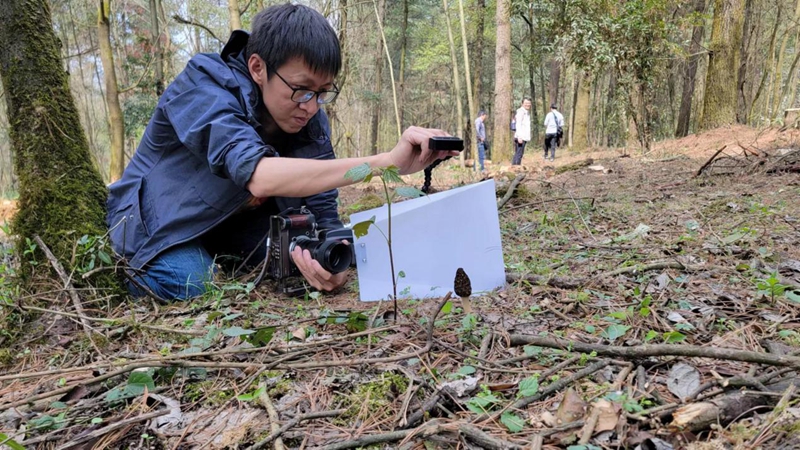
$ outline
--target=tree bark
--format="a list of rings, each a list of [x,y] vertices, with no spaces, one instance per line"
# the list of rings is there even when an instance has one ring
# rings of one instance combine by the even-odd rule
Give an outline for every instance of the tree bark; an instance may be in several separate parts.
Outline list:
[[[736,123],[736,98],[737,78],[741,46],[744,6],[744,0],[715,0],[711,40],[709,47],[710,53],[704,102],[704,112],[700,126],[703,130]]]
[[[704,19],[695,16],[696,22],[692,29],[692,33],[691,42],[688,49],[689,57],[684,71],[682,92],[675,136],[677,138],[683,137],[688,135],[690,128],[690,122],[692,103],[695,87],[695,79],[699,60],[702,49],[702,42],[704,34]],[[694,0],[692,12],[697,15],[702,14],[705,8],[705,0]],[[740,98],[744,93],[740,91]]]
[[[549,91],[549,103],[558,103],[559,97],[559,87],[561,72],[561,63],[555,57],[551,59],[550,66]],[[544,106],[546,111],[548,105]],[[563,104],[559,106],[563,108]]]
[[[101,59],[103,66],[105,92],[109,113],[109,125],[111,145],[110,152],[110,166],[109,175],[110,183],[119,180],[122,176],[124,169],[124,118],[119,99],[117,79],[110,39],[109,8],[109,0],[100,0],[98,10],[98,37]]]
[[[11,130],[10,134],[16,174],[19,178],[18,211],[12,223],[14,232],[22,240],[16,248],[22,252],[26,238],[32,240],[38,233],[67,271],[71,269],[70,258],[75,240],[83,235],[104,235],[107,229],[105,222],[107,192],[99,173],[92,165],[86,137],[80,123],[74,101],[69,90],[68,75],[61,65],[59,50],[60,45],[53,29],[49,4],[44,0],[6,0],[0,3],[0,69]],[[37,250],[36,258],[45,262],[43,253]],[[25,271],[34,270],[28,266]]]
[[[750,61],[750,45],[753,41],[755,25],[757,21],[753,22],[753,9],[756,0],[745,0],[745,12],[743,28],[743,35],[741,49],[741,62],[738,69],[737,78],[737,123],[746,124],[748,119],[749,101],[746,88],[748,80],[747,74]]]
[[[401,127],[405,126],[404,114],[405,92],[405,70],[408,39],[407,35],[409,10],[408,0],[403,0],[403,19],[401,29],[401,45],[399,67],[399,73],[398,77],[399,81],[399,91],[398,108],[400,112],[400,119]]]
[[[483,93],[483,63],[482,65],[484,49],[485,13],[486,9],[485,0],[476,0],[476,15],[477,23],[474,58],[474,99],[477,109],[484,109],[485,105],[482,97]]]
[[[769,63],[763,66],[761,79],[755,94],[749,106],[748,114],[747,115],[749,123],[753,123],[756,118],[754,116],[754,112],[756,108],[756,104],[761,96],[770,73],[775,56],[774,50],[777,37],[777,32],[779,27],[782,10],[782,4],[779,4],[778,7],[776,19],[773,30],[771,34],[770,43],[767,54],[767,56]]]
[[[164,65],[163,56],[163,52],[161,44],[158,14],[158,6],[159,0],[149,0],[152,39],[151,43],[153,50],[155,60],[153,64],[154,68],[155,78],[154,82],[156,94],[160,97],[163,92],[165,87],[163,69]],[[229,0],[234,2],[237,0]]]
[[[573,149],[580,151],[586,149],[589,145],[588,133],[589,131],[589,116],[591,89],[592,82],[591,77],[587,72],[583,72],[579,77],[576,72],[576,79],[578,79],[578,84],[575,108],[575,114],[573,138]]]
[[[773,109],[771,116],[774,119],[778,119],[783,113],[783,104],[786,93],[784,86],[788,86],[788,82],[790,82],[793,75],[792,71],[796,65],[794,60],[786,79],[787,83],[784,85],[782,76],[783,76],[784,57],[789,56],[789,52],[786,50],[792,33],[788,30],[786,30],[780,49],[777,63],[772,103]],[[800,0],[796,0],[795,5],[795,10],[792,23],[800,30]],[[800,38],[800,31],[798,31],[794,46],[796,53],[800,53],[800,49],[798,49],[798,38]]]
[[[463,59],[465,71],[469,117],[466,123],[462,122],[459,126],[466,127],[467,131],[464,137],[469,137],[470,147],[472,150],[473,157],[476,162],[473,166],[476,172],[479,170],[477,147],[477,131],[473,123],[477,118],[477,113],[473,99],[468,48],[467,42],[468,38],[466,33],[465,16],[463,6],[463,0],[458,0],[459,6],[459,13],[462,42]]]
[[[499,163],[510,163],[512,155],[512,145],[509,124],[510,120],[501,120],[512,111],[511,60],[511,28],[510,24],[511,0],[497,0],[496,22],[497,32],[495,56],[495,76],[494,113],[496,117],[493,134],[494,138],[493,158]]]
[[[232,32],[242,28],[240,15],[239,8],[239,4],[238,0],[228,0],[229,20],[230,31]]]
[[[454,88],[453,92],[456,102],[456,127],[455,134],[460,136],[464,124],[463,111],[461,96],[461,92],[460,77],[458,69],[458,63],[448,8],[447,0],[442,0],[445,22],[447,26],[448,37],[453,75],[453,84]],[[462,151],[459,156],[461,168],[465,167],[465,152]],[[475,161],[477,161],[477,155],[472,151]]]
[[[378,137],[379,130],[382,88],[382,72],[384,61],[382,56],[383,50],[383,43],[380,36],[377,41],[375,53],[375,68],[374,95],[371,128],[370,144],[371,154],[376,156],[379,152],[378,147]],[[385,0],[377,0],[376,8],[379,12],[377,20],[382,23],[384,19],[385,11]]]
[[[539,145],[539,128],[540,124],[538,116],[538,113],[535,82],[535,60],[532,56],[528,62],[529,86],[532,103],[531,113],[532,141],[535,145]],[[531,55],[535,54],[536,50],[536,40],[535,38],[534,19],[535,21],[533,4],[531,4],[529,8],[529,16],[527,22],[529,29],[529,42]],[[543,105],[543,110],[547,110],[546,106]]]

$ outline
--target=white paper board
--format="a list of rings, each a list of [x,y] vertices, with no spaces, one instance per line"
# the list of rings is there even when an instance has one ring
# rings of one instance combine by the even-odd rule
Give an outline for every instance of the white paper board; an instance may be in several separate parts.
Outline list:
[[[395,273],[403,272],[406,276],[398,279],[398,298],[417,298],[440,297],[452,290],[456,269],[463,268],[471,280],[473,295],[484,293],[505,286],[505,275],[494,180],[482,182],[392,205],[392,230],[394,265]],[[374,301],[391,298],[392,292],[391,271],[388,247],[384,234],[388,234],[387,205],[351,215],[351,225],[366,221],[375,216],[375,224],[370,227],[367,235],[356,239],[355,247],[361,301]]]

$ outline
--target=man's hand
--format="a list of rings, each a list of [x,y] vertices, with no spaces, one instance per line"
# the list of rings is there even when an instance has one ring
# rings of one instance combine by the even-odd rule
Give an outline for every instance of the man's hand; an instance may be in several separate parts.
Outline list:
[[[291,254],[295,264],[308,283],[316,289],[324,291],[332,291],[342,286],[345,282],[347,278],[347,271],[336,274],[332,274],[324,269],[323,269],[319,262],[312,258],[310,252],[299,247],[295,247]]]
[[[431,151],[428,147],[428,139],[434,136],[449,136],[449,134],[441,130],[415,127],[410,127],[404,131],[399,141],[389,154],[392,164],[398,167],[401,175],[418,172],[439,159],[442,159],[448,156],[456,156],[460,153],[456,151]]]

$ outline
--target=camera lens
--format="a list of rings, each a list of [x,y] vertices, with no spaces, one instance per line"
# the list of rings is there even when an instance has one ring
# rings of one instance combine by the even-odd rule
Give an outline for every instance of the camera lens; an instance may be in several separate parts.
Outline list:
[[[312,257],[318,261],[324,269],[333,274],[339,273],[345,270],[351,265],[352,259],[352,251],[349,245],[345,244],[341,241],[332,239],[322,241],[312,253]]]
[[[342,272],[350,266],[352,261],[352,250],[350,246],[337,239],[331,239],[321,240],[300,236],[295,239],[290,248],[290,253],[296,245],[305,250],[309,250],[311,257],[319,262],[323,269],[333,274]]]

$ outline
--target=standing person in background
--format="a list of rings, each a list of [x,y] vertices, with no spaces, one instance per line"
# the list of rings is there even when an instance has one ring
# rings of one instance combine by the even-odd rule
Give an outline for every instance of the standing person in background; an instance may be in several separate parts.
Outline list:
[[[517,110],[515,115],[516,129],[514,136],[515,146],[515,153],[512,161],[512,165],[520,165],[523,157],[525,146],[531,139],[531,126],[530,119],[531,99],[528,97],[524,97],[521,107]]]
[[[478,157],[481,171],[484,171],[485,169],[484,163],[486,155],[485,156],[486,150],[486,141],[485,120],[488,114],[483,110],[481,110],[478,115],[478,117],[475,121],[476,132],[478,152]]]
[[[547,114],[544,123],[545,128],[544,155],[544,160],[548,160],[548,150],[550,150],[550,160],[553,161],[555,157],[555,153],[556,149],[560,143],[560,140],[563,135],[563,131],[564,119],[562,114],[557,109],[557,105],[554,103],[550,105],[551,112]]]

